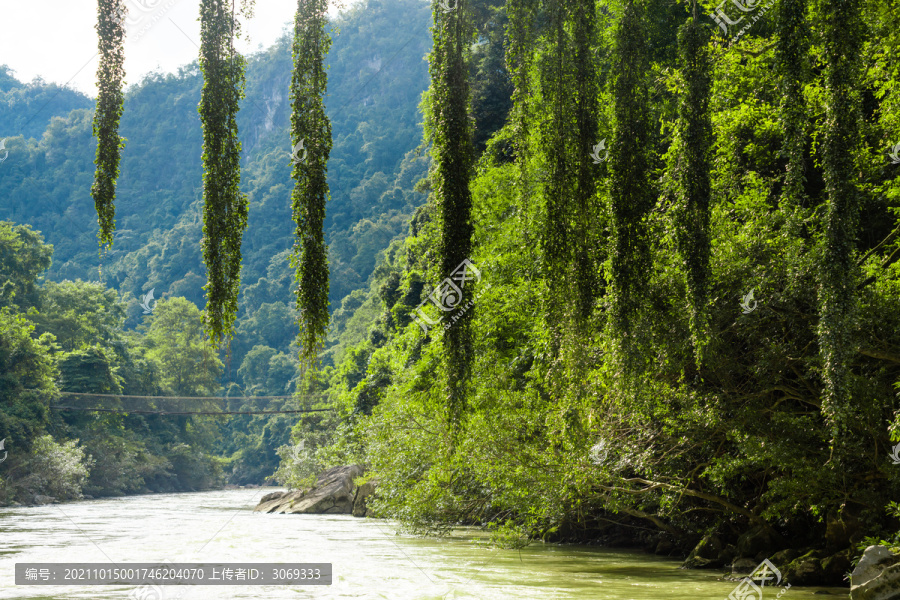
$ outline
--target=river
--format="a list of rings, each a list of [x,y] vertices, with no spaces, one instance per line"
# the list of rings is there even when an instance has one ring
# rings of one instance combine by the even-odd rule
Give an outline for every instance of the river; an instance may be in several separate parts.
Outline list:
[[[680,570],[678,561],[634,552],[573,545],[535,544],[519,551],[496,549],[473,543],[480,531],[461,529],[445,540],[396,535],[391,522],[346,516],[272,515],[251,512],[262,494],[274,488],[137,496],[36,507],[0,508],[0,599],[15,598],[48,599],[218,600],[223,599],[388,599],[407,600],[470,599],[725,600],[737,584],[722,580],[720,572]],[[163,562],[332,562],[335,582],[330,586],[168,586],[138,590],[133,586],[15,586],[14,564],[18,562]],[[808,600],[849,597],[846,589],[765,587],[763,600]]]

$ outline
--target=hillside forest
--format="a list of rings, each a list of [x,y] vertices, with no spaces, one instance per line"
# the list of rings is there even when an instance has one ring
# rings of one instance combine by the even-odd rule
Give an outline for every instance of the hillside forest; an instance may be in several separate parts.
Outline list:
[[[323,1],[303,0],[293,32],[271,49],[246,57],[246,90],[234,123],[240,138],[240,182],[227,201],[248,197],[247,222],[222,225],[240,281],[210,277],[200,245],[212,241],[208,155],[196,109],[211,62],[148,78],[125,92],[119,132],[125,139],[115,193],[114,243],[98,254],[97,233],[104,228],[87,194],[104,176],[92,166],[92,100],[38,81],[22,85],[8,71],[0,86],[10,108],[0,117],[10,155],[1,166],[0,343],[0,436],[9,438],[0,491],[11,502],[65,481],[69,497],[261,482],[268,477],[297,488],[325,467],[361,463],[378,486],[372,510],[413,532],[441,535],[460,523],[488,527],[500,545],[517,547],[535,540],[630,544],[693,556],[692,566],[713,566],[729,549],[747,555],[789,548],[823,560],[819,580],[838,585],[868,543],[900,544],[900,6],[897,1],[663,2],[656,0],[464,0],[371,0],[355,5],[325,27]],[[263,407],[253,396],[292,396],[264,406],[328,409],[298,416],[181,417],[49,410],[66,392],[180,397],[219,396],[231,410]],[[44,130],[22,115],[57,90]],[[309,161],[291,165],[291,148],[309,139]],[[150,315],[139,306],[151,288],[162,294]],[[56,470],[70,474],[38,483],[26,479]],[[230,330],[228,294],[240,288]],[[321,54],[297,52],[319,37]],[[223,326],[210,325],[211,309],[221,310]]]

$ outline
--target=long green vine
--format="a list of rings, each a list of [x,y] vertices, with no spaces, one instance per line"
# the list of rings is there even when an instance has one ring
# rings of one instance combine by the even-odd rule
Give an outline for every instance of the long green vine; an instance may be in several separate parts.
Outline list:
[[[241,142],[238,137],[236,117],[244,90],[244,58],[234,50],[233,40],[236,26],[234,7],[223,0],[201,0],[201,38],[200,65],[204,78],[199,110],[203,131],[203,162],[204,234],[202,242],[203,256],[207,271],[205,323],[209,337],[216,344],[231,338],[236,315],[240,280],[242,235],[247,226],[248,198],[239,190]]]
[[[332,42],[325,30],[328,4],[326,0],[299,0],[295,20],[293,47],[294,68],[291,87],[292,103],[292,157],[295,186],[292,193],[293,216],[296,224],[296,242],[291,258],[297,284],[296,301],[300,314],[301,359],[306,365],[314,364],[324,339],[329,321],[329,277],[327,249],[324,239],[325,205],[330,196],[327,181],[327,162],[332,147],[331,124],[325,113],[324,102],[327,85],[327,75],[323,61]]]
[[[98,19],[97,26],[100,62],[97,73],[98,83],[98,97],[93,123],[93,135],[97,138],[96,169],[91,191],[98,217],[99,227],[98,239],[101,246],[112,244],[115,227],[115,193],[121,153],[125,140],[119,136],[118,127],[123,110],[124,60],[124,47],[126,7],[123,0],[98,0]]]

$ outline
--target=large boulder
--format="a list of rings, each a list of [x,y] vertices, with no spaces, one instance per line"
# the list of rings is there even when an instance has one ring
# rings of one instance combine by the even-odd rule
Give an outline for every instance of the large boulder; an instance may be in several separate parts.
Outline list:
[[[789,563],[784,571],[784,580],[792,585],[806,586],[822,585],[824,577],[824,573],[820,556],[823,552],[815,551],[811,551]]]
[[[312,488],[283,493],[274,492],[266,495],[253,511],[257,512],[291,514],[351,514],[357,490],[354,480],[363,474],[364,470],[360,464],[329,469],[319,475],[315,484]]]
[[[889,549],[883,546],[869,546],[865,551],[857,566],[851,574],[851,600],[889,600],[900,598],[900,555],[895,554]]]

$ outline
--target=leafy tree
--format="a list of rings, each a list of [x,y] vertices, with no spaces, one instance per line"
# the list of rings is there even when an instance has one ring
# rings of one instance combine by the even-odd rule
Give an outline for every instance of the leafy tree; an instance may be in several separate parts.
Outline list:
[[[180,297],[160,301],[156,306],[146,328],[146,342],[149,348],[147,356],[161,365],[161,383],[169,394],[183,396],[213,395],[219,388],[218,381],[224,366],[209,341],[204,337],[202,316],[196,306]]]
[[[48,282],[41,288],[41,311],[31,317],[37,326],[37,332],[51,332],[62,350],[71,351],[100,342],[108,347],[121,338],[121,328],[125,318],[125,305],[120,300],[114,290],[109,289],[98,283],[85,282],[80,281]]]
[[[7,307],[23,311],[39,305],[39,295],[36,283],[41,275],[51,265],[52,246],[44,244],[42,236],[26,225],[18,225],[5,221],[0,221],[0,307]]]
[[[50,352],[53,346],[52,335],[44,334],[37,338],[33,337],[34,327],[24,316],[14,314],[5,307],[0,310],[0,439],[6,439],[6,450],[12,453],[27,452],[38,435],[42,434],[49,423],[48,399],[55,395],[57,369]]]

